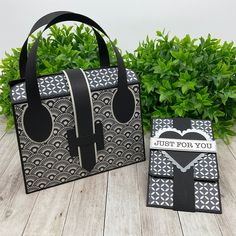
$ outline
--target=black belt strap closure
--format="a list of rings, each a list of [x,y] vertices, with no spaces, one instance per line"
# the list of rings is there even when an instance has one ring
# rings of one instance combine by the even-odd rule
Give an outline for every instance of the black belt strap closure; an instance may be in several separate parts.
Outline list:
[[[94,124],[93,111],[89,85],[84,73],[82,70],[74,70],[72,69],[64,71],[69,85],[73,107],[75,119],[75,129],[71,129],[67,131],[68,137],[69,147],[71,156],[77,156],[79,155],[82,167],[88,171],[90,171],[95,167],[96,161],[97,150],[100,150],[104,148],[104,143],[103,130],[102,123]]]
[[[195,210],[195,200],[194,181],[194,171],[192,166],[189,170],[185,171],[187,172],[182,172],[175,166],[174,165],[173,192],[173,208],[176,210],[187,211],[194,212]],[[173,127],[182,131],[183,130],[187,130],[185,129],[191,128],[191,121],[192,120],[188,119],[175,118],[174,120],[173,118]],[[181,155],[181,152],[178,152],[179,155]]]
[[[192,167],[184,173],[175,166],[174,167],[174,174],[173,183],[174,181],[173,188],[173,206],[175,210],[187,211],[194,212],[195,210],[195,199],[194,184],[193,171],[193,167]]]
[[[67,131],[68,140],[70,152],[71,156],[77,156],[79,155],[78,150],[78,146],[84,146],[89,145],[92,143],[96,143],[97,149],[98,150],[103,150],[104,148],[104,143],[103,126],[101,122],[95,124],[95,134],[84,136],[82,136],[76,137],[76,133],[75,129],[71,129]]]

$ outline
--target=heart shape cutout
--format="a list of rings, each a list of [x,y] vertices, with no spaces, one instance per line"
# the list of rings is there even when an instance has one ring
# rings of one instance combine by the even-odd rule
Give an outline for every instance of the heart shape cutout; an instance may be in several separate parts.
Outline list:
[[[204,157],[204,153],[194,152],[189,152],[177,151],[167,150],[165,151],[161,151],[175,166],[183,172],[185,172],[190,168],[199,160],[203,157]],[[195,130],[189,129],[181,132],[180,130],[174,129],[173,128],[167,130],[160,133],[159,138],[179,139],[196,140],[208,140],[211,138],[206,133],[200,130]]]

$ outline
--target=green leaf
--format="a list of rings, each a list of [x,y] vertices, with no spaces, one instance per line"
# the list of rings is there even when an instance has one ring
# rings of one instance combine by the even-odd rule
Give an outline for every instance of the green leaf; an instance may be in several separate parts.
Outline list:
[[[181,88],[183,94],[185,94],[189,89],[188,84],[184,84]]]
[[[140,81],[141,95],[141,105],[144,129],[147,130],[150,128],[150,120],[152,116],[159,117],[188,117],[196,119],[212,119],[215,136],[221,138],[228,144],[231,136],[236,135],[232,128],[236,123],[236,48],[233,42],[224,42],[209,35],[205,38],[201,37],[197,39],[187,35],[181,39],[176,36],[171,38],[165,31],[157,31],[154,38],[148,37],[138,45],[134,52],[125,52],[124,58],[126,66],[134,71],[137,75]],[[91,29],[82,24],[73,28],[69,26],[62,25],[61,27],[54,26],[50,27],[47,38],[43,39],[40,43],[38,51],[37,71],[41,74],[56,73],[62,70],[73,68],[99,68],[98,48],[96,39],[93,35]],[[1,62],[0,67],[2,74],[0,74],[0,114],[5,115],[8,119],[7,127],[10,128],[13,124],[13,118],[10,99],[10,90],[8,84],[11,80],[19,79],[19,62],[20,48],[13,48],[11,52],[7,52]],[[110,42],[107,43],[111,65],[117,65],[117,61]],[[33,43],[39,34],[32,35],[32,42],[29,46],[30,49]],[[117,39],[113,41],[117,45]]]
[[[132,53],[126,54],[126,64],[137,73],[140,80],[142,91],[142,107],[145,130],[150,129],[150,120],[151,116],[160,117],[188,117],[196,119],[212,119],[215,135],[221,138],[226,142],[229,142],[229,137],[236,134],[231,131],[236,119],[236,93],[235,89],[236,83],[236,48],[233,42],[227,42],[221,43],[221,39],[215,39],[210,35],[204,38],[192,38],[188,35],[181,39],[176,36],[170,38],[165,32],[157,31],[155,39],[149,37],[144,41],[140,42],[136,50]]]

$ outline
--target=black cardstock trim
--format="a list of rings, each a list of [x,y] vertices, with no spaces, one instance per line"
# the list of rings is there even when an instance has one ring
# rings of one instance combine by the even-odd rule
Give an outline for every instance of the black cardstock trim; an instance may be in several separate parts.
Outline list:
[[[195,210],[195,195],[194,186],[193,171],[193,167],[192,167],[188,170],[185,172],[181,172],[175,165],[174,167],[173,190],[173,206],[174,210],[178,210],[194,212]]]
[[[65,11],[56,11],[58,12],[53,12],[46,15],[40,18],[34,25],[31,29],[29,34],[26,40],[23,45],[21,50],[19,63],[20,65],[20,72],[21,78],[25,77],[25,70],[28,57],[27,46],[30,35],[43,26],[47,25],[50,22],[55,18],[62,15],[70,13],[71,12]],[[101,67],[109,67],[110,65],[109,55],[106,43],[103,38],[98,32],[95,28],[92,28],[96,37],[96,39],[98,44],[100,63]]]
[[[20,157],[21,168],[23,177],[24,183],[25,192],[28,194],[27,184],[26,183],[26,179],[24,167],[23,160],[22,151],[20,147],[20,138],[18,132],[19,128],[18,130],[17,118],[16,116],[14,104],[12,104],[12,108],[13,114],[15,125],[15,130],[17,139],[18,149]]]
[[[195,201],[194,186],[193,167],[192,167],[184,173],[175,166],[174,167],[173,171],[174,169],[173,188],[173,208],[176,210],[189,211],[194,212],[195,210]],[[175,118],[177,119],[173,119],[173,127],[182,131],[191,128],[191,121],[188,117],[187,119]],[[185,152],[175,152],[174,155],[181,155]]]

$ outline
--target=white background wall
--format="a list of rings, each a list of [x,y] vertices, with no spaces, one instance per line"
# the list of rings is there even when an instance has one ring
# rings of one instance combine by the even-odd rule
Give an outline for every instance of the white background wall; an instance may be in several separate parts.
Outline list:
[[[206,36],[209,32],[215,37],[230,41],[236,42],[236,0],[141,0],[119,0],[117,1],[109,0],[17,0],[0,0],[0,59],[4,57],[4,52],[8,51],[12,48],[21,46],[29,31],[34,22],[40,17],[52,11],[61,10],[67,10],[77,12],[88,16],[98,22],[108,33],[113,38],[118,38],[119,46],[122,50],[132,50],[136,48],[139,41],[144,39],[147,35],[154,36],[156,30],[161,30],[165,29],[172,35],[184,36],[187,32],[192,36]]]

